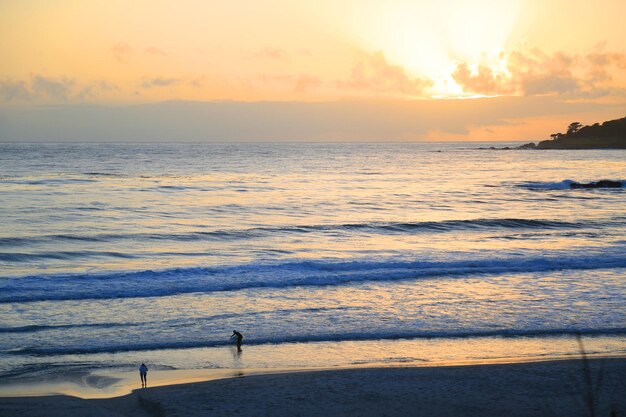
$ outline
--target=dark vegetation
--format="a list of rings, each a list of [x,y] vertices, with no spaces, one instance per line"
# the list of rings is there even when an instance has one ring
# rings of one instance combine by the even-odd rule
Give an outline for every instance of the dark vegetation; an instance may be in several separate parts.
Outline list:
[[[552,139],[539,142],[538,144],[529,143],[514,149],[626,149],[626,117],[616,120],[606,121],[602,124],[596,123],[592,125],[584,126],[578,122],[571,123],[567,128],[566,133],[556,133],[549,135]]]

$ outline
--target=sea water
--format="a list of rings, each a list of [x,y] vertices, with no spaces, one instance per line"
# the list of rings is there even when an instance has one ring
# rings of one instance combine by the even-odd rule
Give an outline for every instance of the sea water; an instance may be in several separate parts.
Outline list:
[[[592,353],[626,354],[626,189],[571,189],[571,181],[587,182],[608,179],[626,182],[626,150],[543,151],[489,150],[490,144],[452,143],[409,143],[306,144],[302,143],[12,144],[0,144],[0,377],[6,382],[85,369],[133,369],[142,361],[155,368],[313,367],[372,363],[454,361],[578,354],[574,337],[580,334]],[[245,334],[242,355],[231,350],[233,328]]]

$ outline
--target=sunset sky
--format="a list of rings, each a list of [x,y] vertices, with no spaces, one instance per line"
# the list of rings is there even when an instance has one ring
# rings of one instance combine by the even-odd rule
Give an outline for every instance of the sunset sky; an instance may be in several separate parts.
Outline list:
[[[626,116],[626,2],[622,0],[503,0],[391,0],[244,1],[180,0],[102,0],[0,0],[0,141],[45,140],[542,140],[574,120],[586,124]]]

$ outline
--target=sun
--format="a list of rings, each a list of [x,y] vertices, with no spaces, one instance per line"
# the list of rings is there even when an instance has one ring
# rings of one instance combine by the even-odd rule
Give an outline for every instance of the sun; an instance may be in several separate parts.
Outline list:
[[[449,0],[433,1],[416,1],[400,0],[382,5],[371,4],[365,5],[362,9],[358,27],[352,27],[359,32],[356,37],[365,49],[383,51],[389,61],[402,66],[413,76],[430,78],[434,84],[430,91],[433,96],[462,96],[465,92],[450,76],[460,61],[472,66],[483,65],[498,71],[503,68],[502,53],[506,48],[521,11],[521,0],[496,1],[490,0],[455,1]]]

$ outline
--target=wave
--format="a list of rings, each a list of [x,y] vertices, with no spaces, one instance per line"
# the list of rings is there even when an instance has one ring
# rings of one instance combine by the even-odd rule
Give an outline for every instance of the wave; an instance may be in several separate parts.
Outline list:
[[[57,178],[35,179],[21,179],[13,177],[14,178],[4,178],[0,179],[3,183],[7,183],[17,185],[55,185],[72,184],[93,183],[97,182],[97,180],[85,178]]]
[[[526,273],[565,270],[585,270],[615,268],[626,268],[626,259],[623,255],[623,247],[616,247],[594,255],[583,252],[559,252],[544,256],[485,258],[489,254],[482,254],[482,259],[469,259],[440,261],[372,260],[350,261],[294,261],[279,263],[257,263],[209,267],[195,267],[94,274],[41,275],[0,279],[0,303],[65,300],[158,297],[189,293],[205,293],[265,288],[286,288],[304,286],[326,286],[375,281],[384,282],[429,278],[466,276],[480,274]]]
[[[387,340],[398,340],[444,338],[449,339],[488,337],[538,337],[561,336],[565,337],[578,335],[589,336],[621,336],[626,335],[626,328],[589,328],[585,329],[565,328],[548,329],[520,329],[480,330],[436,331],[423,332],[417,331],[378,333],[353,333],[306,335],[291,335],[286,337],[246,338],[245,343],[250,346],[271,344],[302,343],[364,341]],[[118,344],[91,346],[35,347],[26,347],[5,351],[12,355],[29,355],[38,356],[88,354],[181,349],[206,348],[232,345],[232,341],[221,339],[217,340],[187,341],[175,341],[129,344]]]
[[[29,333],[52,330],[61,330],[77,328],[104,328],[125,327],[138,325],[140,324],[128,323],[90,323],[86,324],[78,324],[56,325],[30,325],[11,327],[0,327],[0,333]]]
[[[86,176],[99,177],[108,177],[125,178],[130,176],[127,174],[114,173],[96,172],[85,172],[82,174]]]
[[[79,328],[99,328],[103,329],[140,327],[144,328],[147,326],[164,326],[169,328],[180,327],[190,327],[202,322],[211,322],[232,319],[260,317],[269,314],[311,313],[330,312],[339,312],[353,310],[360,310],[360,307],[343,306],[341,307],[324,307],[281,309],[276,309],[267,311],[263,311],[240,313],[227,313],[214,315],[203,317],[195,317],[191,320],[179,319],[152,321],[124,322],[86,323],[53,325],[36,325],[38,324],[10,327],[0,327],[0,333],[33,333],[46,331],[63,330],[67,330]]]
[[[518,187],[525,188],[533,190],[564,190],[584,188],[576,186],[579,185],[584,184],[577,181],[569,180],[564,180],[559,182],[528,182],[517,184]],[[594,183],[597,183],[601,181],[608,181],[616,183],[621,183],[621,188],[626,188],[626,180],[601,180]],[[611,188],[609,187],[588,187],[591,188]]]
[[[11,262],[26,262],[43,259],[44,260],[70,260],[78,258],[108,257],[112,258],[131,259],[136,256],[126,253],[107,251],[58,251],[56,252],[26,253],[6,252],[0,252],[0,261]]]
[[[30,176],[18,176],[0,175],[0,181],[7,183],[18,185],[56,185],[82,183],[96,183],[98,177],[107,178],[129,178],[128,174],[97,172],[84,172],[82,173],[64,175],[57,175],[53,177],[47,176],[42,177]]]
[[[542,219],[531,219],[504,218],[500,219],[478,219],[411,222],[380,222],[312,225],[288,225],[272,227],[262,227],[243,229],[203,231],[197,231],[181,233],[107,233],[87,235],[75,234],[61,234],[39,235],[23,237],[0,237],[0,246],[22,246],[40,243],[67,242],[104,242],[132,240],[212,241],[260,238],[274,235],[324,233],[347,231],[365,232],[379,234],[400,234],[426,232],[450,232],[468,230],[514,229],[567,229],[619,224],[618,219],[594,220],[576,222]]]

